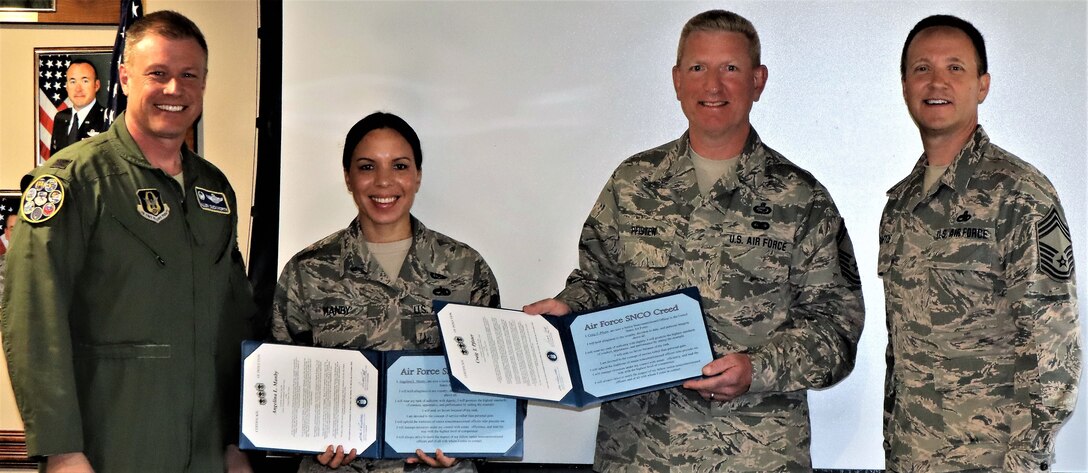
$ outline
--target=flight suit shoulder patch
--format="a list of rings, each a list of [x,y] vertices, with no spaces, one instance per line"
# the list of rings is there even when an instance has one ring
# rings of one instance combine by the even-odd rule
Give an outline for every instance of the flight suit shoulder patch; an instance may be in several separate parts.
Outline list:
[[[63,205],[65,198],[65,190],[59,178],[51,174],[43,174],[32,181],[27,187],[22,195],[19,212],[22,219],[30,223],[43,223],[57,214]]]

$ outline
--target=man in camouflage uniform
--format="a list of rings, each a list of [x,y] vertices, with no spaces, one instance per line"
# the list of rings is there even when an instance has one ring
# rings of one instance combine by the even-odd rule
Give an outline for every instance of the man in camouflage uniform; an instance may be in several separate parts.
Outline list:
[[[909,112],[919,128],[925,152],[907,177],[892,188],[881,220],[879,272],[884,282],[890,339],[886,379],[885,444],[888,470],[904,472],[971,471],[1047,471],[1054,454],[1054,437],[1075,403],[1080,365],[1080,353],[1071,243],[1061,206],[1051,183],[1031,165],[991,143],[978,121],[977,107],[986,97],[990,80],[983,37],[969,22],[944,15],[925,18],[908,34],[901,60],[903,92]]]
[[[322,347],[347,347],[380,350],[433,349],[440,346],[440,337],[432,306],[434,299],[492,307],[499,306],[498,286],[492,271],[480,255],[470,247],[428,228],[412,216],[412,242],[398,276],[388,276],[368,249],[358,221],[353,221],[349,227],[319,241],[294,256],[281,273],[273,304],[272,335],[278,341]],[[370,472],[404,472],[406,468],[404,460],[377,460],[355,459],[335,471]],[[308,456],[303,461],[299,472],[332,471]],[[451,471],[476,471],[472,461],[460,461]]]
[[[676,92],[690,126],[680,139],[630,157],[611,176],[585,224],[580,240],[580,269],[574,271],[559,296],[524,307],[527,313],[566,314],[691,286],[699,287],[714,351],[723,356],[703,367],[704,378],[673,388],[610,402],[602,405],[595,464],[597,471],[790,471],[810,469],[810,433],[806,389],[830,386],[850,373],[864,319],[859,277],[844,223],[826,190],[815,178],[764,144],[749,123],[749,111],[765,85],[768,70],[759,63],[759,39],[751,23],[734,13],[717,10],[696,15],[683,29],[673,75]]]

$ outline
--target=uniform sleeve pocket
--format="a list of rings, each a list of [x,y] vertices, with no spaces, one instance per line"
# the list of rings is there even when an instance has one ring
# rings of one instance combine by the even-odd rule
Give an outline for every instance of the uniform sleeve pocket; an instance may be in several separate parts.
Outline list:
[[[894,255],[890,245],[881,245],[879,249],[877,273],[880,278],[884,278],[888,274],[896,260],[896,256]]]

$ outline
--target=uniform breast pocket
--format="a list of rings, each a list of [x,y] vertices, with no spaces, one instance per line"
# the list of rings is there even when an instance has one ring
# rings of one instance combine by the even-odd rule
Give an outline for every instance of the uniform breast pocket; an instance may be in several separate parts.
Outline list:
[[[923,251],[924,266],[929,270],[931,286],[940,296],[961,299],[969,294],[988,296],[987,301],[992,299],[1000,274],[1000,268],[996,245],[991,241],[967,242],[952,240],[936,240]]]
[[[630,294],[651,294],[667,290],[666,268],[669,262],[669,251],[667,245],[671,245],[671,241],[660,238],[649,238],[627,235],[623,235],[620,239],[620,262],[623,266],[626,283],[626,291]]]
[[[315,344],[319,346],[354,346],[366,341],[381,332],[382,312],[371,314],[366,304],[356,301],[351,301],[343,299],[317,299],[310,301],[308,311]]]
[[[934,337],[933,341],[942,345],[950,356],[975,356],[991,352],[999,352],[1011,344],[1015,329],[1012,319],[1003,315],[1005,311],[997,308],[1001,301],[998,294],[1004,291],[995,243],[988,241],[968,241],[948,239],[935,241],[924,250],[924,265],[926,269],[929,289],[926,294]]]
[[[737,285],[747,288],[744,292],[757,296],[763,295],[770,291],[776,291],[787,283],[791,263],[790,244],[783,241],[760,235],[740,235],[730,239],[733,243],[727,244],[722,252],[721,263],[723,277],[728,279],[723,283],[723,289],[730,293],[734,292],[726,286]]]
[[[737,342],[748,346],[760,344],[787,320],[788,292],[791,255],[783,248],[775,246],[769,238],[765,244],[762,236],[752,235],[732,239],[735,243],[727,245],[721,253],[720,270],[717,275],[720,293],[719,302],[730,319],[725,322],[731,326],[729,337]]]

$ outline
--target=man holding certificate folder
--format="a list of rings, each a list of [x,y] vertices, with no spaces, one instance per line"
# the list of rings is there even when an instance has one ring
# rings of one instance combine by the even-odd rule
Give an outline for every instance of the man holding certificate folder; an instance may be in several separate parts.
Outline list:
[[[769,71],[760,62],[759,38],[751,22],[733,13],[715,9],[693,17],[682,30],[673,77],[675,90],[690,127],[677,141],[637,154],[620,165],[604,188],[581,232],[579,268],[572,273],[560,295],[524,307],[527,313],[561,315],[692,286],[698,286],[714,350],[719,357],[703,367],[704,378],[685,382],[683,386],[608,402],[602,406],[595,461],[596,471],[787,471],[811,469],[806,389],[828,387],[851,372],[864,319],[860,281],[845,225],[826,189],[811,175],[764,144],[749,122],[749,112],[765,87]]]

